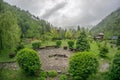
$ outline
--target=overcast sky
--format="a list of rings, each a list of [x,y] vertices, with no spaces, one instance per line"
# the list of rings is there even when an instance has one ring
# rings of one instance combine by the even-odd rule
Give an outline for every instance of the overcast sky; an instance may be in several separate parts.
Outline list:
[[[46,20],[53,24],[54,26],[63,27],[70,26],[74,26],[81,25],[79,26],[91,25],[95,25],[112,12],[116,10],[116,9],[120,7],[120,0],[3,0],[22,9],[27,10],[31,13],[38,17]]]

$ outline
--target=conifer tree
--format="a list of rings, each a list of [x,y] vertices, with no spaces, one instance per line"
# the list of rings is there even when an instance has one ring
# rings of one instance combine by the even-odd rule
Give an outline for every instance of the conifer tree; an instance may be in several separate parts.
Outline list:
[[[77,40],[76,45],[76,49],[79,51],[88,51],[90,48],[90,46],[87,40],[87,35],[86,37],[85,31],[82,31],[80,34],[80,35]]]

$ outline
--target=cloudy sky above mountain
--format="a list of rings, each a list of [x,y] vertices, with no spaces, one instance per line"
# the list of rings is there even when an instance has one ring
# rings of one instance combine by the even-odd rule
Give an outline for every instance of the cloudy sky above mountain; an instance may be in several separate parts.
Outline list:
[[[10,3],[11,5],[15,5],[20,8],[26,10],[27,10],[31,13],[40,18],[44,19],[48,21],[54,25],[59,27],[74,26],[80,25],[81,26],[91,25],[95,25],[99,22],[106,16],[120,7],[120,0],[3,0],[6,2]]]

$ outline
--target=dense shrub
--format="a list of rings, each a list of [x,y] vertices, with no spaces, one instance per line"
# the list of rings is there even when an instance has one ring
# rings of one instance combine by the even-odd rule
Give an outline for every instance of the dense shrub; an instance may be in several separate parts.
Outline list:
[[[32,45],[33,49],[39,49],[41,45],[41,42],[39,41],[36,41],[32,42]]]
[[[85,80],[91,75],[97,71],[98,63],[97,59],[95,57],[92,53],[88,52],[81,52],[83,53],[78,53],[74,55],[70,58],[69,65],[69,72],[71,76],[73,79],[71,80]]]
[[[88,51],[90,48],[89,41],[88,43],[87,37],[85,33],[86,32],[81,32],[81,33],[76,42],[76,49],[79,51]]]
[[[56,41],[57,48],[58,47],[60,47],[62,43],[59,39],[58,41]]]
[[[101,44],[98,40],[96,43],[99,49],[101,46]]]
[[[24,44],[23,43],[19,43],[19,45],[17,47],[17,51],[18,51],[24,48]]]
[[[46,80],[47,76],[47,73],[45,71],[41,71],[40,75],[39,80]]]
[[[33,51],[35,50],[25,48],[25,49],[20,50],[17,54],[17,61],[20,67],[23,71],[29,75],[36,75],[36,74],[39,70],[41,66],[40,59],[36,51]]]
[[[120,80],[120,51],[118,51],[114,57],[113,62],[112,60],[112,64],[110,68],[109,75],[109,80]]]
[[[65,75],[60,75],[60,80],[67,80],[67,76]]]
[[[48,72],[48,76],[51,77],[55,77],[59,74],[54,70],[52,70]]]
[[[74,47],[74,41],[70,40],[72,41],[68,41],[68,45],[70,49]]]
[[[106,57],[106,55],[109,51],[107,47],[105,46],[103,46],[99,48],[100,52],[100,56],[102,57]]]

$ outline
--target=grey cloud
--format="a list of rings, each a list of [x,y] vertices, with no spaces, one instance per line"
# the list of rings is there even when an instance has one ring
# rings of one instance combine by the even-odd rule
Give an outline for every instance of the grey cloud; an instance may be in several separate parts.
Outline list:
[[[65,0],[67,1],[63,0],[3,0],[13,5],[15,5],[23,9],[28,10],[33,14],[48,21],[54,25],[59,27],[74,26],[78,25],[82,26],[89,25],[95,25],[104,18],[112,12],[116,10],[119,6],[120,8],[120,0]]]
[[[51,9],[47,9],[43,15],[42,14],[41,18],[48,18],[56,12],[61,9],[64,8],[67,3],[66,2],[62,2],[57,4],[52,8]]]

